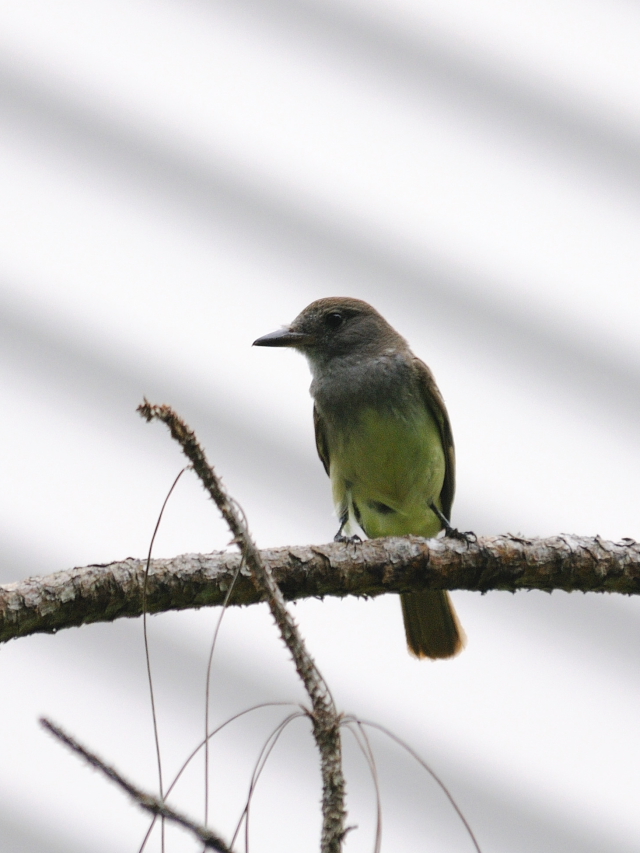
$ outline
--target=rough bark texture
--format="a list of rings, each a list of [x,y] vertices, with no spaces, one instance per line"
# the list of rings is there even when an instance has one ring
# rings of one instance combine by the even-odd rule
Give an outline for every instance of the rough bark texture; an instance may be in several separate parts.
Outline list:
[[[338,543],[262,550],[259,554],[287,600],[310,597],[358,595],[367,596],[424,589],[509,590],[524,589],[640,593],[640,544],[630,540],[614,543],[595,538],[564,535],[545,539],[529,539],[507,535],[481,538],[471,544],[449,539],[426,540],[414,537],[369,540],[357,545]],[[92,565],[0,586],[0,641],[39,632],[54,632],[62,628],[141,615],[145,560],[130,559],[105,565]],[[221,604],[241,560],[237,553],[225,552],[209,554],[189,554],[170,559],[152,560],[147,589],[147,612],[157,612]],[[234,588],[229,605],[250,605],[264,599],[251,578],[249,568],[243,568]]]
[[[190,832],[207,848],[223,853],[233,853],[232,848],[225,843],[221,837],[207,827],[200,826],[180,812],[169,806],[162,800],[141,790],[126,779],[114,768],[103,761],[94,753],[85,748],[75,739],[49,720],[41,717],[40,722],[42,726],[94,768],[100,771],[123,790],[145,810],[156,816],[162,817],[185,828]]]
[[[345,832],[345,783],[342,770],[340,718],[326,683],[307,649],[296,623],[286,607],[285,600],[268,563],[264,561],[251,536],[242,510],[229,495],[207,459],[193,432],[168,405],[152,405],[146,402],[137,409],[148,420],[161,420],[169,427],[172,437],[178,441],[203,485],[217,506],[240,548],[256,589],[265,599],[311,701],[310,717],[312,721],[314,737],[320,754],[321,772],[323,784],[321,853],[340,853]],[[145,606],[147,601],[148,581],[145,587]],[[235,576],[232,582],[235,590]]]

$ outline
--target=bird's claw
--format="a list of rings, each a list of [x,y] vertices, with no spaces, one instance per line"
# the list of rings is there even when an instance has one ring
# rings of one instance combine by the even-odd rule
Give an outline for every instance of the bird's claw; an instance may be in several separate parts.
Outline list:
[[[351,536],[346,536],[340,532],[334,536],[334,542],[338,542],[352,544],[361,544],[362,540],[359,535],[355,534]]]
[[[477,535],[472,531],[466,531],[464,532],[452,527],[445,528],[445,537],[456,539],[460,541],[464,541],[467,544],[475,544],[477,541]]]
[[[443,526],[445,537],[463,541],[467,544],[472,544],[477,542],[477,535],[472,531],[462,532],[452,527],[449,521],[439,508],[434,503],[430,503],[430,508],[439,519]]]

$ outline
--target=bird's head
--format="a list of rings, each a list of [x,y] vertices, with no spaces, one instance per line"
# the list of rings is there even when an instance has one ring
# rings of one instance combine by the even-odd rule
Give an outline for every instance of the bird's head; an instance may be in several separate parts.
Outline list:
[[[405,345],[404,341],[377,311],[370,305],[362,300],[340,297],[329,297],[315,301],[306,307],[289,326],[254,340],[254,346],[292,347],[304,353],[311,363],[324,362],[338,356],[359,355],[378,355],[385,351],[396,350]]]

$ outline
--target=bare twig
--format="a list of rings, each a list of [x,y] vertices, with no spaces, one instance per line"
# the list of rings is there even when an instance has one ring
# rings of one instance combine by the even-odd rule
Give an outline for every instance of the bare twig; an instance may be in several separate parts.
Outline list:
[[[267,702],[258,704],[237,713],[208,733],[206,738],[202,740],[192,751],[183,763],[167,789],[165,796],[169,796],[192,760],[205,745],[211,739],[230,724],[240,718],[254,711],[268,707],[287,706],[297,706],[298,703],[281,701],[282,702]],[[140,847],[138,853],[142,853],[150,836],[152,830],[155,824],[156,816],[154,816]]]
[[[458,804],[445,784],[430,766],[419,755],[411,746],[384,726],[371,721],[364,720],[353,717],[345,717],[345,724],[355,723],[361,728],[366,726],[380,731],[408,752],[423,768],[433,779],[445,795],[453,808],[462,822],[473,845],[476,853],[482,853],[479,844],[471,827]]]
[[[359,721],[345,717],[342,724],[351,732],[365,759],[369,767],[374,787],[376,802],[376,828],[374,848],[374,853],[380,853],[382,837],[382,807],[379,780],[375,758],[369,739],[366,732]]]
[[[278,725],[268,736],[256,760],[250,782],[249,789],[243,810],[236,826],[231,843],[235,844],[243,823],[245,823],[245,853],[249,852],[249,819],[251,803],[257,784],[269,758],[278,741],[290,723],[297,719],[308,716],[307,711],[298,711],[291,714],[282,721]]]
[[[147,556],[143,586],[142,599],[143,623],[143,635],[148,685],[149,689],[158,775],[160,797],[164,800],[164,792],[161,751],[152,674],[147,623],[146,597],[149,573],[154,543],[168,502],[180,479],[189,466],[185,466],[175,478],[164,500],[158,516],[150,542]],[[164,822],[162,822],[161,852],[164,853],[165,847],[165,831]]]
[[[108,765],[56,725],[44,717],[39,720],[42,726],[92,766],[100,771],[120,787],[145,810],[178,824],[189,831],[208,848],[224,853],[233,853],[232,848],[227,845],[218,835],[207,828],[198,825],[182,814],[169,806],[161,800],[139,789],[127,780],[112,767]]]
[[[218,636],[221,626],[223,617],[232,595],[236,582],[244,564],[243,561],[238,567],[222,603],[222,609],[217,619],[208,658],[205,682],[205,700],[204,753],[204,821],[206,826],[208,822],[209,800],[209,779],[210,775],[209,768],[210,760],[209,735],[211,678],[213,659]]]
[[[561,536],[529,539],[508,535],[478,538],[477,542],[465,543],[456,540],[409,537],[368,540],[356,546],[339,543],[260,550],[261,563],[269,568],[286,600],[349,595],[372,597],[385,593],[397,593],[430,589],[469,590],[473,591],[533,589],[640,594],[640,544],[629,538],[616,543],[596,537]],[[126,617],[138,617],[143,611],[143,591],[146,561],[132,558],[115,563],[90,565],[0,586],[0,642],[26,635]],[[222,604],[241,565],[241,556],[230,551],[207,554],[186,554],[170,559],[153,559],[150,564],[147,588],[147,612],[152,613]],[[248,605],[264,599],[245,569],[240,570],[229,606]]]
[[[340,719],[329,690],[314,661],[305,646],[295,621],[287,610],[283,596],[267,564],[263,562],[242,515],[208,462],[194,434],[169,406],[153,406],[146,402],[138,410],[148,420],[159,419],[169,427],[172,437],[178,441],[204,486],[216,504],[241,550],[255,584],[267,601],[282,638],[289,650],[298,673],[311,700],[312,709],[310,713],[314,736],[320,753],[323,790],[322,811],[323,817],[321,853],[339,853],[344,835],[345,810],[344,803],[344,779],[342,769]]]

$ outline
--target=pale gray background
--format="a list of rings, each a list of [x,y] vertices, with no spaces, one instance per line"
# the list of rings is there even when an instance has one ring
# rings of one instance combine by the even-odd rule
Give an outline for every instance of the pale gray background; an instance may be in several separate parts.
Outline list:
[[[134,412],[142,397],[175,405],[197,431],[263,546],[328,541],[335,531],[328,482],[314,453],[307,365],[293,353],[250,349],[251,340],[286,323],[315,297],[350,294],[373,302],[433,368],[450,410],[459,455],[456,525],[479,532],[570,533],[640,537],[640,364],[638,276],[640,272],[640,6],[630,0],[487,0],[234,0],[0,1],[0,104],[1,546],[0,581],[145,553],[159,507],[183,460],[162,426],[144,424]],[[342,709],[386,724],[409,741],[447,782],[476,832],[484,853],[630,853],[640,847],[639,775],[640,613],[637,602],[610,596],[457,593],[454,598],[469,638],[467,651],[452,663],[417,663],[405,653],[398,600],[303,602],[294,610]],[[128,621],[21,640],[0,648],[0,846],[5,853],[137,851],[147,822],[124,798],[37,729],[36,716],[47,713],[149,789],[156,781],[140,622]],[[217,610],[154,617],[150,623],[162,742],[169,776],[200,737],[206,656]],[[297,722],[277,747],[255,799],[252,852],[304,853],[318,849],[318,772],[306,722]],[[302,697],[268,614],[258,607],[229,613],[223,624],[213,690],[215,720],[258,701]],[[376,736],[384,803],[384,851],[470,852],[471,846],[444,797],[396,748]],[[234,728],[214,751],[211,822],[226,834],[237,818],[260,744],[285,711],[260,712]],[[184,477],[170,505],[156,546],[158,556],[225,547],[229,537],[192,476]],[[346,853],[372,850],[373,792],[362,761],[347,738],[351,824]],[[201,766],[179,788],[177,802],[197,818],[202,816]],[[182,833],[170,833],[168,852],[198,849]]]

